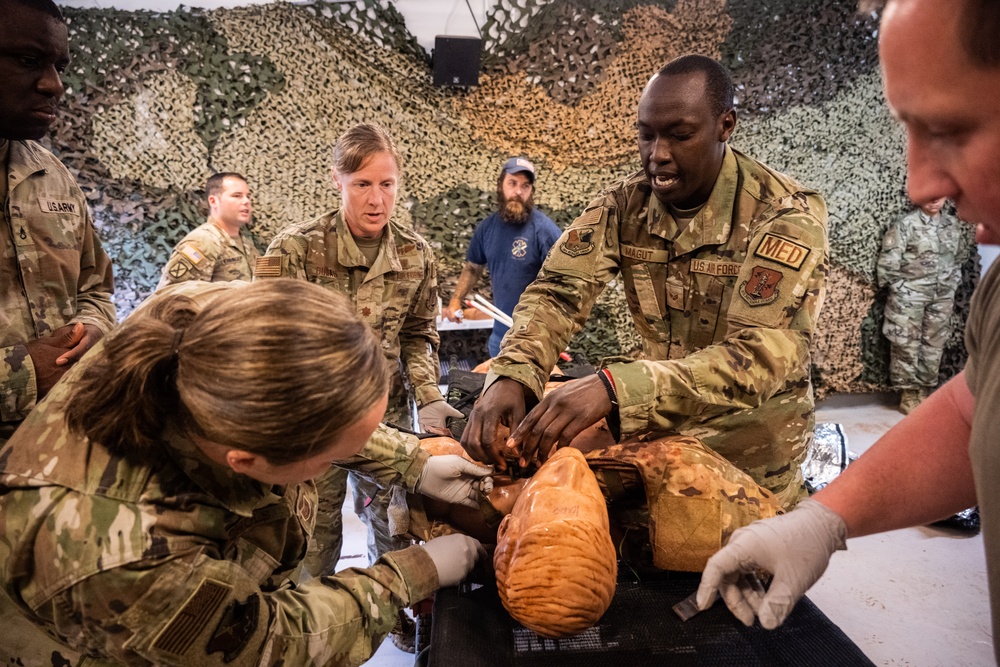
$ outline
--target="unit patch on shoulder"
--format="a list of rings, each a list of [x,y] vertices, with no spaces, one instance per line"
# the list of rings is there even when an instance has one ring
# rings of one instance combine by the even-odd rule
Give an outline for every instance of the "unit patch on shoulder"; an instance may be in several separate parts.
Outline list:
[[[752,307],[766,305],[776,301],[780,293],[777,286],[783,277],[782,273],[773,269],[760,266],[754,266],[749,280],[743,282],[739,288],[739,294]]]
[[[254,272],[255,277],[281,277],[281,257],[276,255],[267,255],[256,258]]]
[[[770,233],[766,233],[754,252],[754,256],[761,257],[786,266],[796,270],[800,269],[812,249],[807,246]]]
[[[254,592],[244,604],[235,600],[227,607],[206,647],[206,653],[211,654],[218,651],[223,652],[223,661],[227,663],[231,662],[243,651],[257,626],[260,607],[260,595]]]
[[[228,595],[231,590],[230,586],[211,579],[205,579],[187,601],[153,643],[153,648],[168,653],[183,657],[199,634],[203,631],[205,625]]]
[[[578,257],[589,253],[594,250],[593,236],[595,230],[592,228],[576,228],[569,230],[565,239],[559,247],[563,253],[572,257]]]
[[[194,247],[189,245],[185,245],[178,250],[196,265],[201,262],[205,258],[203,254]]]
[[[172,279],[178,280],[186,276],[188,272],[194,268],[184,259],[180,257],[178,260],[170,265],[168,269],[168,273]]]

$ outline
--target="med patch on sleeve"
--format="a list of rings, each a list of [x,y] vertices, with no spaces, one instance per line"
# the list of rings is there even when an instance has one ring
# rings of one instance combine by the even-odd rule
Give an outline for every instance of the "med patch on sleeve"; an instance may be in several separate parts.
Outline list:
[[[754,252],[754,256],[770,260],[796,270],[800,269],[810,254],[811,248],[800,243],[769,232],[765,234]]]
[[[813,283],[815,270],[824,257],[823,246],[811,243],[808,229],[788,229],[792,224],[780,219],[753,241],[737,278],[728,316],[729,323],[772,328],[782,328],[788,326],[800,306],[807,291]]]

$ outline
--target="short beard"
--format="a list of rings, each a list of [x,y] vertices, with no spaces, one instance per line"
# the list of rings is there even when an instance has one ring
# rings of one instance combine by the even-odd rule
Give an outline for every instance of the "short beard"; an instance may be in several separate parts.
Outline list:
[[[506,222],[513,224],[522,225],[527,222],[534,208],[533,197],[529,197],[527,201],[523,201],[518,198],[506,199],[501,194],[498,211],[501,219]]]

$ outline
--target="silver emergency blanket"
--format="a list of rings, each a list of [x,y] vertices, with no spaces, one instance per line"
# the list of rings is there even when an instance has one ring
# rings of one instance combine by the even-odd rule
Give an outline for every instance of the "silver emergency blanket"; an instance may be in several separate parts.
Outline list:
[[[814,440],[805,460],[802,465],[802,471],[808,489],[810,493],[820,490],[845,470],[849,463],[858,457],[848,450],[847,438],[841,425],[837,423],[817,423],[814,432]]]

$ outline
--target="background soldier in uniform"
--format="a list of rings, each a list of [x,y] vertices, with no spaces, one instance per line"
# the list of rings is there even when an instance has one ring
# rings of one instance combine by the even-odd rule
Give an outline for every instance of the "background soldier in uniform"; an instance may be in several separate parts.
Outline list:
[[[416,399],[422,430],[437,429],[446,434],[445,416],[463,416],[445,402],[438,387],[439,364],[437,353],[439,339],[436,327],[437,294],[436,265],[430,247],[422,237],[392,219],[399,176],[399,158],[393,140],[381,126],[361,123],[340,136],[334,151],[333,180],[342,197],[343,207],[315,220],[290,226],[279,233],[256,264],[255,280],[286,276],[310,281],[350,296],[359,317],[379,335],[383,352],[394,369],[389,405],[382,421],[407,427],[411,427],[410,391]],[[331,571],[339,559],[342,542],[341,508],[346,496],[345,472],[335,468],[317,481],[320,492],[320,514],[313,546],[305,567],[314,577]],[[372,563],[382,554],[407,546],[409,541],[392,537],[387,516],[391,493],[396,493],[396,502],[406,503],[403,494],[377,488],[372,482],[350,474],[356,511],[369,528],[369,559]],[[393,642],[412,652],[412,621],[401,613],[399,632],[393,632]]]
[[[961,260],[957,255],[962,238],[961,222],[941,209],[946,200],[938,199],[925,204],[891,224],[884,236],[877,267],[877,279],[880,287],[888,287],[883,333],[891,344],[889,375],[891,385],[901,392],[900,411],[907,415],[936,387],[944,347],[951,335],[950,321],[954,308],[954,296],[961,279]]]
[[[292,578],[304,553],[315,516],[316,492],[310,480],[333,464],[355,466],[378,480],[442,500],[476,506],[475,476],[461,476],[445,459],[467,463],[458,456],[428,457],[412,437],[405,439],[377,425],[386,405],[388,371],[376,337],[354,315],[346,297],[296,280],[260,283],[184,283],[153,296],[78,365],[33,413],[0,452],[0,597],[13,600],[31,632],[13,631],[0,644],[3,663],[27,666],[83,664],[227,666],[288,665],[358,665],[369,657],[392,628],[399,609],[465,577],[484,550],[472,537],[451,536],[386,556],[372,566],[298,585]]]
[[[789,508],[805,494],[799,466],[813,438],[814,414],[808,347],[824,294],[828,260],[825,204],[818,194],[726,145],[736,123],[731,79],[719,64],[703,56],[684,56],[666,65],[649,82],[638,104],[638,143],[643,170],[601,194],[567,230],[553,248],[538,277],[519,300],[514,319],[463,436],[463,444],[475,459],[501,464],[502,456],[494,440],[500,422],[514,429],[510,443],[520,448],[523,465],[537,453],[543,460],[554,445],[565,446],[582,430],[606,416],[614,434],[624,437],[654,431],[694,435],[745,472]],[[541,397],[543,384],[559,353],[582,325],[602,288],[620,272],[635,325],[644,340],[644,361],[612,364],[592,377],[575,380],[547,396],[524,419],[525,401]]]
[[[56,120],[57,104],[64,91],[59,75],[69,62],[67,25],[55,5],[47,0],[0,0],[0,109],[0,253],[0,445],[7,440],[20,423],[70,367],[115,324],[112,265],[95,232],[83,194],[68,170],[37,142]]]
[[[246,228],[251,221],[252,209],[249,186],[241,174],[226,172],[212,175],[206,183],[206,195],[209,208],[209,217],[207,221],[187,234],[177,245],[164,268],[157,290],[169,284],[194,280],[213,282],[240,280],[248,281],[252,279],[253,267],[259,252]]]

